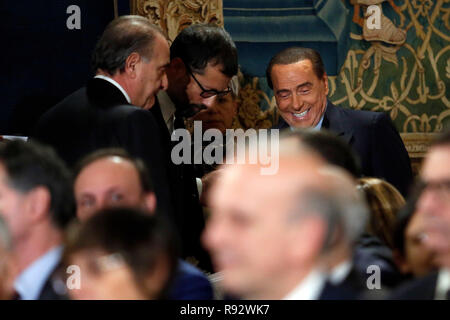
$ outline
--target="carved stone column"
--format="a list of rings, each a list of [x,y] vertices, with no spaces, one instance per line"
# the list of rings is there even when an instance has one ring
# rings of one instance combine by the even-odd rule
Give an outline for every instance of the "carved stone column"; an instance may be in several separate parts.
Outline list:
[[[196,23],[214,23],[223,27],[223,5],[222,0],[130,0],[131,13],[146,17],[155,24],[160,26],[167,35],[171,42],[181,30],[190,25]]]

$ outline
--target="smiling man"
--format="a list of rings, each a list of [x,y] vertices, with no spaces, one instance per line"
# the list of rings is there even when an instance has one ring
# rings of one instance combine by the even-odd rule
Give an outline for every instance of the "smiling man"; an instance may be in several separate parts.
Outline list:
[[[386,114],[381,113],[348,109],[335,106],[327,98],[329,90],[327,76],[323,62],[318,52],[312,49],[299,47],[293,47],[281,51],[272,58],[266,70],[266,75],[269,87],[273,89],[281,119],[276,128],[280,129],[289,128],[313,128],[317,130],[326,129],[338,135],[351,146],[360,160],[363,175],[383,178],[394,185],[405,195],[412,179],[412,174],[410,160],[399,134]]]

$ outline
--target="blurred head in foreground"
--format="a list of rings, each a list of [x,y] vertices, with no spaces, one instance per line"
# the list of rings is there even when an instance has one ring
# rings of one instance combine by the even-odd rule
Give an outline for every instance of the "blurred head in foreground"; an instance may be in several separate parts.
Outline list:
[[[211,252],[216,270],[223,272],[223,288],[230,293],[245,299],[280,299],[289,297],[296,288],[303,285],[307,278],[318,272],[325,272],[327,267],[325,260],[340,243],[351,243],[357,236],[362,228],[358,216],[364,216],[360,209],[363,204],[358,197],[353,180],[348,175],[337,168],[326,166],[320,157],[306,149],[294,151],[282,142],[280,148],[279,171],[272,175],[261,175],[260,164],[240,164],[224,166],[221,176],[213,186],[210,195],[210,202],[212,213],[203,236],[204,244]],[[318,293],[307,298],[317,299]],[[347,214],[354,219],[346,219]]]
[[[156,210],[156,197],[153,191],[152,182],[147,169],[141,160],[132,158],[124,149],[103,149],[89,155],[80,162],[75,172],[74,191],[77,207],[77,216],[80,221],[84,221],[96,213],[98,210],[110,207],[137,207],[152,213]]]
[[[427,246],[436,253],[435,262],[442,267],[450,267],[450,165],[450,130],[447,130],[436,140],[432,143],[426,156],[420,176],[420,187],[422,191],[417,203],[417,209],[418,213],[424,215],[426,242]]]
[[[425,220],[425,216],[417,211],[418,190],[414,190],[413,194],[411,195],[406,204],[399,212],[396,217],[393,240],[394,246],[394,259],[396,264],[401,272],[406,275],[411,275],[415,277],[421,277],[433,271],[436,267],[434,259],[435,253],[427,246],[426,241],[427,238]]]
[[[68,281],[74,281],[74,289],[69,290],[69,296],[73,299],[90,300],[103,299],[107,300],[138,299],[156,299],[164,297],[168,286],[173,276],[176,263],[176,248],[170,231],[162,220],[145,212],[133,209],[106,209],[99,212],[83,224],[75,225],[69,230],[63,260],[65,267],[74,266],[79,268],[80,279],[68,277]],[[78,280],[79,288],[75,287]]]

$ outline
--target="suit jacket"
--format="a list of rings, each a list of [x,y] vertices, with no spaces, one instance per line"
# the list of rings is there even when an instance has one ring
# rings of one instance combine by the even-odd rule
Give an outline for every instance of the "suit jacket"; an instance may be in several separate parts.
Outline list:
[[[412,173],[410,159],[399,134],[393,125],[389,117],[384,113],[349,109],[335,106],[329,100],[322,124],[322,129],[326,129],[334,133],[350,145],[359,158],[363,175],[382,178],[394,185],[403,195],[407,194],[410,185],[412,181]],[[273,128],[281,129],[290,127],[281,117],[278,125]]]
[[[199,202],[199,198],[196,181],[195,169],[193,164],[183,164],[175,165],[171,159],[171,151],[174,144],[171,140],[170,134],[163,117],[158,98],[151,110],[157,122],[161,139],[161,143],[165,149],[166,159],[169,168],[169,175],[172,182],[170,186],[172,194],[177,195],[173,205],[175,213],[178,222],[183,227],[180,232],[180,236],[182,243],[182,256],[185,258],[194,257],[197,261],[200,268],[207,271],[212,271],[212,265],[209,255],[203,247],[201,243],[201,235],[205,226],[205,222],[202,208]]]
[[[438,276],[438,272],[434,272],[421,278],[407,283],[401,286],[393,292],[389,299],[393,300],[434,300],[435,296],[436,287]]]
[[[213,288],[207,276],[194,266],[180,259],[176,274],[169,292],[169,300],[212,300],[214,297]]]
[[[157,125],[152,113],[146,110],[130,105],[120,90],[106,80],[96,78],[89,80],[86,87],[80,89],[67,97],[44,114],[39,120],[31,138],[52,146],[68,165],[72,166],[84,156],[98,149],[108,147],[120,147],[126,149],[131,155],[142,159],[148,167],[153,181],[158,202],[158,210],[165,213],[173,220],[173,212],[171,204],[171,197],[167,172],[167,165],[163,158],[161,142]]]
[[[52,272],[46,281],[39,295],[38,300],[68,300],[69,298],[67,291],[66,283],[62,280],[61,275],[61,264],[58,264]]]

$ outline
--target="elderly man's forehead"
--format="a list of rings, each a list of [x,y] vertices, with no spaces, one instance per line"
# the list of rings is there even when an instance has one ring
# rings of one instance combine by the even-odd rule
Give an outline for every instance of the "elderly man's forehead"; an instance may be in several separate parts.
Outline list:
[[[321,178],[318,170],[324,166],[323,160],[311,154],[300,157],[296,156],[284,156],[279,159],[279,168],[275,174],[262,174],[262,170],[263,166],[256,164],[243,164],[231,165],[224,168],[221,179],[223,184],[232,186],[236,185],[243,188],[247,186],[260,189],[267,189],[272,192],[279,190],[310,183],[313,184],[320,182]],[[276,190],[273,187],[277,186]]]

